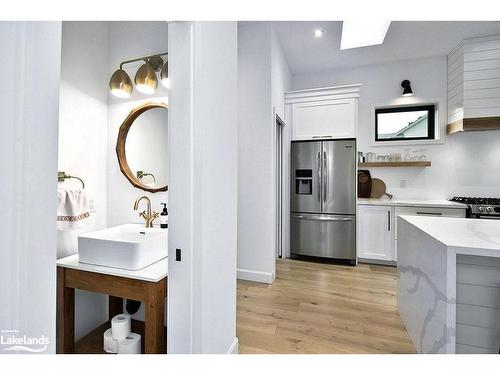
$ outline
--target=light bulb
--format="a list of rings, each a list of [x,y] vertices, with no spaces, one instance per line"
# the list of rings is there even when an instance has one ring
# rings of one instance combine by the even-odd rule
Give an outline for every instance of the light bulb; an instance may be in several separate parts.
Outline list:
[[[320,29],[316,29],[314,32],[314,36],[317,38],[318,38],[322,37],[323,33],[324,32]]]

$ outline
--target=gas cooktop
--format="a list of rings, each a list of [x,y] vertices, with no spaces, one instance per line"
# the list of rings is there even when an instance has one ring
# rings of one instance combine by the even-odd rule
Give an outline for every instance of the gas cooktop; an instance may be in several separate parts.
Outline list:
[[[470,205],[500,205],[500,198],[488,198],[468,197],[452,197],[454,198],[450,199],[452,201]]]
[[[453,197],[450,201],[458,202],[469,205],[469,211],[467,216],[474,218],[493,216],[500,216],[500,198],[489,198],[467,197]]]

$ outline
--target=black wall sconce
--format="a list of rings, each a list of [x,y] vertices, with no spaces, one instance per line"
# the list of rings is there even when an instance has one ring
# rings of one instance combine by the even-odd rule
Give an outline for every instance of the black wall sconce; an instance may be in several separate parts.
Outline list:
[[[403,91],[402,96],[406,97],[407,96],[413,96],[413,93],[410,82],[409,80],[403,80],[401,84],[404,90]]]

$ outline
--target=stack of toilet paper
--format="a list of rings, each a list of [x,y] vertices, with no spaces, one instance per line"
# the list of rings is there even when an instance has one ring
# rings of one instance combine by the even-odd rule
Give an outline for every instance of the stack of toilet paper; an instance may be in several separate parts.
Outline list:
[[[104,351],[108,353],[127,354],[141,354],[141,335],[131,332],[131,319],[129,314],[119,314],[112,318],[111,323],[111,328],[104,332]]]

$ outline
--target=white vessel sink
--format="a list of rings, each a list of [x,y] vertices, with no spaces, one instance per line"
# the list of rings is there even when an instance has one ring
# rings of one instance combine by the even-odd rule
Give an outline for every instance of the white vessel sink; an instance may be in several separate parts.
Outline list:
[[[79,261],[83,263],[130,270],[138,270],[146,267],[168,256],[168,230],[159,228],[146,228],[142,225],[136,224],[127,224],[106,229],[88,233],[78,236]]]

